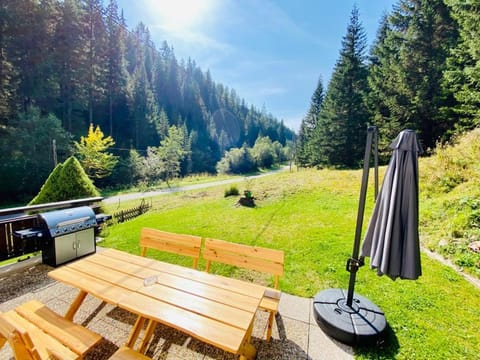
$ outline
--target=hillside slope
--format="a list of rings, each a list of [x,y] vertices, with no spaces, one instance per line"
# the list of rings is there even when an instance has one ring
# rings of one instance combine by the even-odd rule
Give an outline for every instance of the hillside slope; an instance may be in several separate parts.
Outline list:
[[[438,147],[432,157],[420,159],[420,227],[422,244],[429,249],[440,254],[470,274],[480,278],[480,155],[480,129],[476,129],[456,139],[453,143]]]

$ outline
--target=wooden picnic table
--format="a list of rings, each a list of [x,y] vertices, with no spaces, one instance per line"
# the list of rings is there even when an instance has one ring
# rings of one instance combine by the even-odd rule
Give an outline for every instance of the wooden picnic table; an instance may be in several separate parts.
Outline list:
[[[240,359],[254,359],[257,351],[251,343],[251,337],[255,314],[266,288],[256,284],[212,274],[135,255],[112,249],[108,249],[65,265],[49,272],[51,278],[79,289],[79,293],[64,316],[71,321],[88,293],[108,303],[138,315],[137,321],[133,327],[126,343],[128,347],[133,347],[147,320],[148,325],[139,348],[139,352],[144,352],[152,335],[157,322],[181,331],[191,336],[228,352],[240,355]]]

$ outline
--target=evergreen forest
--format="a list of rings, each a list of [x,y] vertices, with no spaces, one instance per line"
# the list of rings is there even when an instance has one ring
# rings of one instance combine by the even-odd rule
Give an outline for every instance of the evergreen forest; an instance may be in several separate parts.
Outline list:
[[[397,0],[391,11],[380,19],[376,37],[371,48],[367,50],[367,40],[356,6],[352,11],[349,24],[341,45],[341,50],[326,90],[321,78],[311,98],[311,105],[301,124],[298,136],[296,152],[298,165],[303,166],[351,168],[358,166],[363,159],[366,131],[369,125],[378,126],[380,149],[384,162],[391,156],[391,150],[387,147],[402,129],[415,129],[427,156],[439,145],[454,140],[456,136],[478,126],[480,119],[480,6],[479,0]]]
[[[378,126],[381,158],[385,162],[390,156],[389,144],[402,129],[409,128],[417,132],[426,155],[433,153],[438,145],[454,141],[456,136],[477,127],[480,119],[480,0],[397,0],[391,10],[380,19],[376,37],[369,48],[357,6],[353,7],[337,61],[327,85],[320,77],[297,135],[264,108],[258,109],[246,103],[235,90],[214,81],[209,70],[202,70],[193,59],[177,59],[172,46],[166,42],[154,45],[147,27],[140,22],[134,29],[128,29],[123,13],[114,0],[3,0],[0,10],[0,196],[3,202],[28,201],[34,197],[56,165],[75,154],[98,188],[128,186],[143,182],[148,184],[194,173],[241,173],[273,165],[294,156],[298,167],[358,168],[363,158],[366,130],[369,125]],[[85,167],[86,160],[97,158],[89,152],[93,144],[100,144],[110,157],[105,168]]]
[[[108,151],[115,156],[116,166],[105,176],[92,179],[97,187],[133,185],[140,180],[151,182],[166,179],[154,174],[159,165],[159,154],[166,154],[174,148],[177,152],[177,162],[168,174],[172,176],[183,176],[193,173],[215,173],[219,162],[228,150],[246,151],[254,148],[257,142],[257,153],[261,153],[262,145],[266,143],[278,154],[294,139],[294,133],[265,109],[258,109],[249,105],[232,88],[214,81],[209,71],[202,71],[192,59],[177,59],[172,46],[165,42],[156,45],[151,40],[148,28],[140,22],[133,30],[127,28],[123,13],[115,1],[83,0],[2,0],[0,10],[0,195],[1,201],[28,201],[34,197],[55,166],[77,152],[79,140],[89,132],[90,123],[109,141]],[[266,165],[257,162],[251,166]],[[233,169],[223,166],[225,172]]]

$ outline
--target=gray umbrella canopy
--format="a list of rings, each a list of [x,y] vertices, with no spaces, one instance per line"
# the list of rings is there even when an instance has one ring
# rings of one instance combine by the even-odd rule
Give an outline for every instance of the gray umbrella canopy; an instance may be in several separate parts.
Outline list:
[[[421,274],[420,251],[418,228],[418,154],[422,151],[414,130],[403,130],[390,145],[393,151],[373,213],[365,237],[361,252],[361,257],[369,256],[371,269],[376,269],[379,275],[386,275],[394,280],[399,277],[403,279],[417,279]]]

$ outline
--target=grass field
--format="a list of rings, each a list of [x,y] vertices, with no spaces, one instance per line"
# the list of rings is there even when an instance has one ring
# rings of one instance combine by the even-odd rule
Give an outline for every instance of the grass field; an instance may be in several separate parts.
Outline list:
[[[241,194],[248,187],[256,198],[257,208],[235,207],[237,197],[224,198],[224,186],[162,196],[152,199],[153,210],[129,222],[109,227],[105,232],[103,246],[116,248],[139,254],[138,239],[142,227],[152,227],[168,231],[212,237],[240,243],[282,249],[286,256],[285,273],[280,282],[281,291],[300,296],[311,297],[321,290],[329,288],[347,288],[349,274],[345,269],[345,264],[352,251],[361,177],[361,171],[306,170],[297,172],[285,172],[237,184]],[[386,277],[379,277],[367,265],[358,272],[355,290],[382,308],[389,324],[388,336],[384,342],[375,346],[355,349],[357,359],[476,359],[480,353],[480,336],[478,332],[478,322],[480,318],[480,290],[467,282],[453,270],[422,255],[423,276],[417,281],[398,280],[394,282]],[[256,275],[246,271],[218,265],[213,271],[230,276],[248,279]],[[156,258],[189,266],[190,260],[159,253]],[[364,225],[366,228],[373,206],[372,184],[369,189]],[[271,285],[272,278],[255,278]],[[116,211],[112,206],[108,211]],[[200,269],[205,267],[200,261]]]

